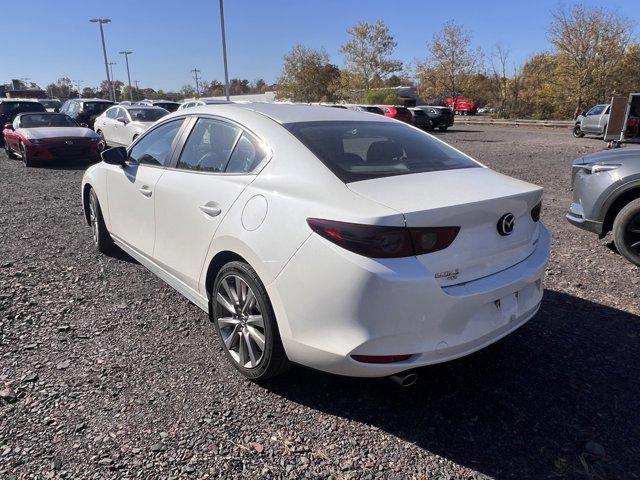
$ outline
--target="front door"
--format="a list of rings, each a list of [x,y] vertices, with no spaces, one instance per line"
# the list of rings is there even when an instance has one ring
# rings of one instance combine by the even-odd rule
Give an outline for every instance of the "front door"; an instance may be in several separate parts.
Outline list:
[[[111,233],[134,249],[149,257],[152,255],[155,241],[155,189],[158,182],[165,172],[165,167],[171,159],[176,137],[183,122],[183,118],[159,125],[138,141],[129,152],[129,165],[124,168],[117,166],[110,166],[107,180],[110,226]]]

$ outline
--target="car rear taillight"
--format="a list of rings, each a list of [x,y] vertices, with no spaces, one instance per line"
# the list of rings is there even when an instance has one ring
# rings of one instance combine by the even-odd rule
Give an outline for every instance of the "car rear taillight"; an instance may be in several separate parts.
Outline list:
[[[536,205],[535,205],[531,211],[531,217],[534,222],[538,222],[540,218],[541,210],[541,206],[542,202],[540,202]]]
[[[419,255],[434,252],[448,247],[458,234],[460,227],[432,227],[420,228],[379,226],[358,224],[314,218],[308,218],[307,222],[312,230],[324,238],[352,252],[371,258],[395,258]]]

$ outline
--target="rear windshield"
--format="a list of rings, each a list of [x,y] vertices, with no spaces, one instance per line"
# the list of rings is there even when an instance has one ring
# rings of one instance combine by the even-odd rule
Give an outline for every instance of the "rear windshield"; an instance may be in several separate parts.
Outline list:
[[[379,114],[384,115],[384,113],[382,109],[378,107],[374,106],[367,106],[365,108],[367,112]]]
[[[103,112],[108,108],[112,106],[113,104],[109,102],[83,102],[83,110],[88,113],[95,114],[99,114]]]
[[[410,114],[410,112],[407,108],[401,107],[393,107],[395,108],[397,113],[402,114]]]
[[[68,116],[63,114],[23,114],[20,118],[20,128],[61,127],[77,127],[78,125],[75,121]]]
[[[398,122],[326,121],[328,122],[306,122],[285,124],[284,126],[306,146],[335,174],[346,183],[388,176],[464,168],[478,167],[479,165],[454,149],[422,132]]]
[[[46,111],[45,107],[41,104],[37,102],[0,102],[0,114],[15,115],[22,112],[28,112],[33,111],[35,112]]]
[[[143,109],[130,108],[128,110],[132,120],[135,121],[149,122],[153,122],[161,118],[169,113],[168,111],[162,108],[141,108]]]
[[[61,102],[57,100],[39,100],[39,104],[40,103],[47,108],[57,108],[61,106]]]
[[[176,111],[179,106],[179,104],[171,103],[156,103],[153,105],[164,109],[170,112]]]

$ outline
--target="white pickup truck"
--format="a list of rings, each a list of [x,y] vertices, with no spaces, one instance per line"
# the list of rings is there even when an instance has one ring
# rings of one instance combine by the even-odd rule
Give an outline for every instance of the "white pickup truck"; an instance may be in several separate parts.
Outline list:
[[[585,113],[577,117],[573,130],[573,137],[581,138],[588,134],[593,134],[603,136],[606,132],[609,119],[610,108],[610,104],[600,104],[594,106]]]

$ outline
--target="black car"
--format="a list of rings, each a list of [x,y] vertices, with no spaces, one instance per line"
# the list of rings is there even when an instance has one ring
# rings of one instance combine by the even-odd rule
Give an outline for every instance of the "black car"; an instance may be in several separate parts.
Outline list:
[[[154,106],[162,108],[170,112],[174,112],[180,107],[180,103],[166,100],[143,100],[136,103],[134,105]]]
[[[454,114],[452,110],[448,107],[444,106],[418,106],[414,108],[418,108],[424,111],[433,123],[433,127],[443,131],[447,130],[448,127],[453,126],[454,122]]]
[[[4,125],[8,123],[12,123],[18,113],[31,112],[45,112],[46,110],[44,106],[36,100],[24,99],[0,99],[0,129],[4,129]],[[4,146],[4,137],[0,133],[0,146]]]
[[[68,115],[72,118],[79,124],[86,124],[89,128],[93,128],[95,118],[102,114],[107,108],[111,107],[114,103],[108,100],[94,98],[90,99],[79,98],[67,100],[62,106],[58,112]]]
[[[430,131],[434,130],[434,124],[430,118],[425,111],[419,108],[409,108],[413,119],[413,125],[418,128],[424,129]]]

